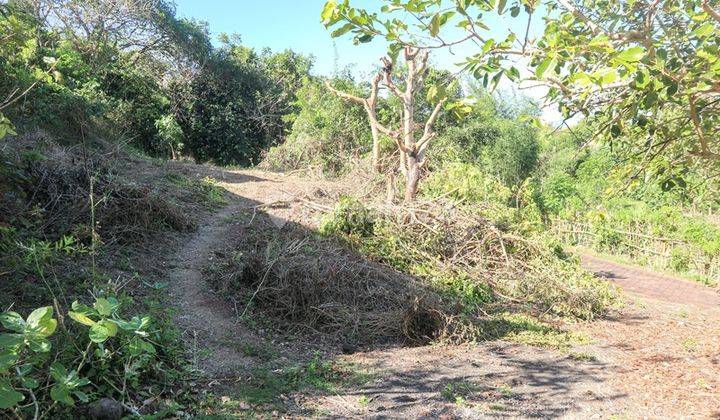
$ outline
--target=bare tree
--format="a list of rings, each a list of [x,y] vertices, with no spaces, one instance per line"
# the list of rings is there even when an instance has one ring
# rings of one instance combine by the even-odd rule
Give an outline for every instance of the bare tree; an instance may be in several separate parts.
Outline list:
[[[430,115],[423,125],[415,121],[416,94],[422,90],[428,70],[427,66],[429,54],[427,50],[406,46],[403,51],[406,64],[405,87],[403,91],[395,82],[393,75],[395,64],[391,59],[386,57],[382,59],[384,66],[372,82],[370,96],[366,98],[361,98],[344,92],[340,92],[328,85],[331,90],[343,98],[363,105],[367,111],[373,135],[373,157],[377,169],[379,157],[378,133],[382,133],[395,140],[400,156],[400,170],[406,181],[404,197],[406,201],[412,201],[416,196],[419,182],[423,168],[426,162],[426,151],[431,141],[436,135],[434,124],[438,117],[447,98],[441,98],[435,105]],[[401,127],[393,130],[381,124],[377,119],[376,109],[378,88],[381,82],[393,94],[399,98],[402,104]],[[417,134],[421,128],[422,132]]]
[[[380,82],[383,78],[383,72],[379,72],[372,81],[369,95],[366,99],[335,89],[328,80],[325,83],[328,89],[342,98],[354,103],[362,105],[368,114],[369,119],[373,144],[372,151],[372,157],[374,170],[378,173],[381,171],[380,164],[380,155],[379,132],[377,120],[377,103],[379,87]]]

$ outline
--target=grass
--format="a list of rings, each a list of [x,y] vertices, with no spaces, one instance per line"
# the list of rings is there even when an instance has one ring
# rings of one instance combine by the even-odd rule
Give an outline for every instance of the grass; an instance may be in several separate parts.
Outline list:
[[[281,397],[295,392],[312,390],[327,393],[332,393],[345,386],[360,386],[375,376],[365,371],[361,371],[349,364],[333,361],[324,361],[317,356],[308,362],[290,365],[276,369],[272,369],[266,366],[254,369],[248,382],[239,386],[237,390],[239,397],[250,404],[271,405],[276,405]]]
[[[490,320],[485,321],[483,325],[483,331],[490,337],[501,339],[520,344],[566,351],[576,345],[591,344],[591,338],[585,334],[561,330],[530,315],[504,312],[497,315]]]
[[[464,404],[465,401],[473,396],[478,390],[478,386],[472,382],[466,381],[453,381],[446,384],[441,392],[442,398],[460,405]]]
[[[195,178],[191,179],[181,174],[174,172],[167,172],[163,177],[173,184],[191,190],[196,197],[207,206],[213,208],[221,207],[228,204],[225,194],[225,190],[220,186],[218,181],[213,178],[207,176],[201,179]]]

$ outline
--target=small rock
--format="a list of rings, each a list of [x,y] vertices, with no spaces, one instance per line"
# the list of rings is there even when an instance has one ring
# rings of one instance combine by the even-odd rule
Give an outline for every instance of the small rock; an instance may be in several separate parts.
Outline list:
[[[119,420],[123,417],[124,409],[121,404],[114,400],[109,398],[103,398],[91,404],[90,405],[88,411],[90,418],[97,420]]]
[[[408,395],[401,395],[393,398],[394,401],[404,403],[416,401],[418,399]]]
[[[352,354],[356,352],[357,352],[357,346],[354,345],[349,343],[344,343],[341,348],[343,354]]]

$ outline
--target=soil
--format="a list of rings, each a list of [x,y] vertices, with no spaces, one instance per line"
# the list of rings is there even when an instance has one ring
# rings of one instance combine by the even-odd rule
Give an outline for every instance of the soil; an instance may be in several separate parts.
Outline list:
[[[375,371],[377,378],[359,387],[339,390],[332,395],[305,395],[301,407],[284,407],[297,414],[310,412],[329,417],[412,418],[544,417],[611,417],[720,418],[720,298],[713,290],[681,280],[584,255],[583,265],[616,283],[629,295],[629,304],[610,318],[569,326],[593,336],[594,343],[573,349],[570,353],[542,349],[497,341],[463,346],[390,347],[341,356],[339,351],[322,349],[336,359]],[[212,294],[203,275],[239,222],[235,216],[241,213],[259,217],[261,209],[279,230],[289,221],[315,228],[318,205],[330,204],[346,188],[336,183],[256,171],[241,171],[177,164],[177,170],[203,172],[217,179],[231,195],[228,205],[204,222],[175,257],[169,276],[172,305],[177,307],[177,320],[185,331],[197,368],[212,378],[240,378],[258,363],[258,357],[243,350],[244,344],[255,343],[272,346],[285,358],[292,359],[306,352],[288,339],[271,342],[246,324],[223,296]],[[358,178],[357,186],[367,182]]]

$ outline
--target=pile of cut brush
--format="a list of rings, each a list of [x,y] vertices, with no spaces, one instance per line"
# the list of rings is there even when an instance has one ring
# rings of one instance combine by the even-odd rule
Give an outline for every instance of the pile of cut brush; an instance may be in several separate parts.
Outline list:
[[[379,206],[369,210],[353,199],[343,198],[335,211],[327,215],[319,230],[323,235],[290,223],[278,231],[265,217],[252,218],[252,223],[240,227],[239,240],[210,276],[216,289],[235,298],[240,316],[258,310],[283,329],[299,329],[346,341],[366,343],[400,339],[415,345],[432,341],[463,342],[486,337],[483,326],[493,310],[513,305],[526,310],[589,318],[606,310],[616,299],[615,291],[606,283],[581,270],[573,261],[561,258],[541,243],[531,241],[500,229],[487,220],[460,209],[442,207],[434,204],[416,208]]]
[[[64,148],[53,143],[46,143],[42,145],[34,144],[29,147],[4,151],[3,160],[4,181],[0,185],[0,191],[5,198],[0,205],[0,220],[10,226],[23,226],[42,233],[48,238],[56,238],[66,235],[71,235],[88,243],[93,230],[91,226],[94,218],[95,232],[104,243],[118,242],[125,243],[140,240],[166,229],[185,231],[193,228],[192,224],[177,207],[147,187],[139,186],[122,180],[107,164],[110,159],[84,150]]]
[[[257,308],[265,315],[281,322],[283,330],[294,329],[308,333],[320,333],[333,339],[357,343],[380,342],[402,338],[415,345],[441,339],[470,339],[470,327],[451,312],[441,296],[417,278],[405,274],[385,265],[371,261],[334,238],[319,237],[301,227],[287,225],[280,231],[260,216],[254,220],[253,225],[243,227],[239,235],[242,239],[233,250],[233,255],[216,268],[211,276],[215,288],[224,295],[231,295],[246,305],[243,314],[250,308]]]
[[[449,276],[466,278],[474,284],[486,285],[492,292],[494,300],[502,305],[519,303],[534,311],[587,319],[604,313],[618,302],[618,291],[609,283],[592,275],[580,267],[577,259],[565,253],[559,243],[548,237],[540,235],[532,239],[513,232],[511,228],[494,222],[478,214],[473,206],[457,207],[453,203],[429,202],[412,208],[397,206],[376,206],[376,219],[373,237],[360,243],[377,259],[393,264],[392,256],[385,252],[374,252],[372,244],[378,238],[391,238],[399,252],[404,255],[409,269],[419,266],[432,267],[431,271]]]

